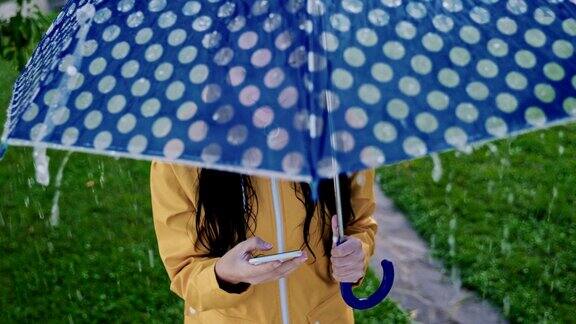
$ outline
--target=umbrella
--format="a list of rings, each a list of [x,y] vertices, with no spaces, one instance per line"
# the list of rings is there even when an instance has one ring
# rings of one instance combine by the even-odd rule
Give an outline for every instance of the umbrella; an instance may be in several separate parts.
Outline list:
[[[573,57],[576,40],[576,6],[573,0],[477,0],[411,0],[300,0],[272,1],[216,0],[196,1],[74,0],[67,3],[39,45],[15,85],[2,143],[36,147],[36,166],[46,169],[45,147],[142,159],[158,159],[229,171],[311,182],[314,191],[319,178],[334,178],[335,191],[339,200],[338,174],[419,157],[449,149],[470,150],[474,144],[576,119],[576,62]],[[393,278],[392,263],[382,260],[385,278],[376,294],[365,299],[354,298],[350,284],[342,284],[342,295],[349,305],[362,309],[376,305],[390,290]],[[343,238],[342,214],[338,206],[341,233]]]

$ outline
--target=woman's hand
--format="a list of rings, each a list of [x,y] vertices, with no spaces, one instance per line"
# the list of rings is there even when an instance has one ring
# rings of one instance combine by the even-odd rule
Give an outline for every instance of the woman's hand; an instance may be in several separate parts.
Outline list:
[[[331,253],[331,257],[332,275],[336,281],[343,282],[356,283],[365,275],[364,266],[365,257],[361,242],[358,238],[345,236],[344,242],[337,246],[338,238],[338,229],[337,216],[335,215],[331,219],[333,242]]]
[[[257,237],[252,237],[236,245],[216,262],[215,269],[216,275],[219,279],[232,284],[244,283],[255,284],[276,280],[289,274],[303,264],[307,259],[307,255],[304,251],[302,256],[284,262],[278,261],[269,262],[259,265],[251,265],[248,261],[252,256],[252,252],[270,250],[273,244],[268,243]]]

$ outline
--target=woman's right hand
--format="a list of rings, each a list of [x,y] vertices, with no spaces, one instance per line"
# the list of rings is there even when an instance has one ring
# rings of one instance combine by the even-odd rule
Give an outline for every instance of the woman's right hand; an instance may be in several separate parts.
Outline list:
[[[272,281],[286,276],[303,264],[308,259],[305,250],[301,256],[284,262],[278,261],[269,262],[259,265],[251,265],[248,261],[252,256],[252,252],[270,250],[273,244],[268,243],[257,237],[252,237],[238,244],[224,255],[216,262],[215,267],[216,276],[220,279],[231,284],[245,283],[256,284]]]

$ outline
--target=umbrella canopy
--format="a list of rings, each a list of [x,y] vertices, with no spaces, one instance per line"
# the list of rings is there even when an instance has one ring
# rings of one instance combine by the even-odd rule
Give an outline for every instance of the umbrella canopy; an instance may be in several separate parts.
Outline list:
[[[469,144],[576,118],[576,61],[573,56],[576,39],[576,4],[566,1],[485,0],[481,1],[322,0],[254,1],[79,0],[69,1],[47,33],[16,84],[3,140],[14,145],[36,145],[145,159],[158,158],[239,172],[281,176],[299,180],[333,176],[336,160],[340,171],[352,171],[411,158],[454,147],[464,149]]]
[[[468,150],[471,144],[576,119],[576,18],[576,5],[573,0],[481,0],[477,1],[447,0],[410,1],[394,0],[294,0],[280,1],[214,0],[198,1],[70,0],[44,37],[16,83],[3,138],[3,143],[72,150],[142,159],[159,159],[230,171],[308,181],[421,156],[453,148]]]

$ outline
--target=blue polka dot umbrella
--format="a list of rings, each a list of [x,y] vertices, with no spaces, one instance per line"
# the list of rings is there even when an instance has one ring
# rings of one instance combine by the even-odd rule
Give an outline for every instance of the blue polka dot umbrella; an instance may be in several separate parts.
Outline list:
[[[319,179],[454,148],[467,150],[472,144],[576,119],[576,5],[574,0],[429,0],[425,1],[389,0],[191,0],[70,0],[54,22],[15,84],[8,120],[2,139],[3,143],[79,151],[143,159],[159,159],[224,170],[315,182]],[[365,301],[344,296],[351,305],[361,308],[373,305]]]

